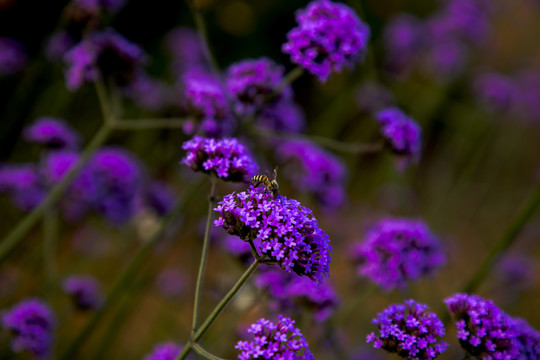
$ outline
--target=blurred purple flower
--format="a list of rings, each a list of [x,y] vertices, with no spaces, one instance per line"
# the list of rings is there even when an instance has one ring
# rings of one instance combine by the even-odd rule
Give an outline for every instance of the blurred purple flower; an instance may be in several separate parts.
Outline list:
[[[497,276],[495,276],[506,294],[512,289],[514,290],[521,289],[525,289],[535,281],[537,273],[537,264],[535,259],[533,258],[522,255],[506,255],[497,266],[496,270]]]
[[[157,344],[154,348],[152,352],[144,357],[144,360],[175,360],[181,351],[182,347],[172,342]]]
[[[101,284],[95,277],[88,275],[71,275],[64,280],[63,287],[64,292],[71,297],[75,306],[81,310],[94,310],[100,307],[104,300],[101,290]]]
[[[141,72],[136,75],[134,80],[129,87],[130,88],[125,89],[126,95],[132,98],[138,106],[144,109],[155,111],[162,109],[171,103],[173,94],[172,89],[165,83],[148,75]]]
[[[540,332],[533,328],[524,320],[520,318],[513,318],[514,325],[518,330],[517,341],[520,355],[519,359],[529,360],[530,359],[540,359]]]
[[[482,73],[474,80],[473,89],[478,100],[487,108],[496,112],[511,110],[515,105],[517,98],[517,90],[512,79],[504,75],[496,73]]]
[[[13,165],[5,165],[0,167],[0,192],[5,192],[9,194],[14,205],[18,208],[24,211],[30,211],[38,205],[39,205],[45,196],[45,188],[36,166],[32,164],[21,164]]]
[[[11,309],[3,313],[2,320],[2,326],[13,333],[13,337],[11,345],[14,352],[28,351],[38,358],[46,358],[49,354],[51,350],[53,339],[53,333],[55,325],[55,319],[52,311],[49,306],[39,299],[27,299],[20,302]]]
[[[227,234],[222,240],[222,246],[225,251],[238,258],[241,262],[245,263],[252,258],[251,248],[248,242],[243,241],[239,241],[237,237],[232,235]]]
[[[234,138],[212,139],[194,136],[192,140],[185,142],[181,147],[188,152],[181,162],[194,171],[200,171],[205,173],[212,174],[225,181],[242,182],[247,182],[254,174],[258,167],[255,162],[249,154],[247,149]]]
[[[22,45],[17,41],[13,39],[5,37],[0,37],[0,76],[10,75],[19,71],[26,66],[27,61],[27,57],[26,52]]]
[[[190,70],[194,69],[198,69],[202,71],[209,71],[210,67],[204,54],[202,39],[200,37],[197,31],[193,29],[184,27],[180,27],[170,31],[166,37],[166,43],[168,48],[172,55],[172,63],[173,71],[177,76],[181,76]]]
[[[279,195],[274,198],[272,194],[263,188],[250,186],[245,192],[227,194],[214,210],[220,213],[220,217],[213,222],[217,226],[221,226],[227,230],[229,234],[238,236],[245,241],[258,241],[257,247],[261,254],[270,260],[276,261],[283,270],[305,276],[320,283],[328,275],[329,269],[331,247],[328,235],[319,228],[317,220],[313,216],[311,211],[301,205],[298,201]]]
[[[66,31],[59,31],[52,34],[47,40],[45,46],[45,52],[46,56],[49,61],[56,61],[61,60],[69,49],[73,47],[74,43],[74,40],[70,34]]]
[[[453,38],[468,41],[476,45],[480,44],[484,41],[489,32],[488,17],[491,11],[490,0],[447,0],[445,6],[437,13],[433,15],[429,22],[430,32],[434,42],[443,38]]]
[[[433,42],[426,51],[426,65],[424,68],[428,73],[436,79],[442,81],[447,81],[451,80],[461,73],[465,66],[468,54],[468,48],[464,46],[462,42],[454,39],[443,39],[443,40]]]
[[[48,117],[40,117],[31,125],[27,126],[24,130],[24,136],[27,141],[40,144],[50,148],[61,149],[77,149],[80,142],[80,136],[63,120],[58,118]]]
[[[260,115],[256,118],[255,123],[262,127],[280,131],[298,133],[303,132],[306,127],[306,122],[303,110],[296,104],[291,101],[286,100],[282,100],[264,108]]]
[[[145,201],[146,205],[150,207],[157,215],[161,216],[165,216],[171,210],[174,205],[176,197],[175,193],[169,185],[164,182],[158,181],[152,181],[147,187],[145,191]]]
[[[370,333],[367,337],[367,343],[373,343],[374,348],[381,348],[391,353],[395,353],[401,357],[409,360],[424,359],[434,359],[448,348],[448,344],[440,339],[445,336],[445,330],[443,322],[439,320],[435,313],[429,312],[428,306],[417,302],[410,300],[406,300],[404,304],[396,304],[392,305],[379,314],[371,322],[379,327],[379,335],[374,332]]]
[[[367,50],[367,46],[370,33],[368,26],[362,22],[352,9],[342,3],[336,3],[326,0],[318,0],[310,2],[306,8],[298,11],[296,15],[298,26],[287,33],[288,40],[282,47],[283,51],[291,56],[291,61],[301,66],[317,77],[320,82],[326,82],[332,72],[339,72],[344,67],[352,68],[355,64],[361,60]]]
[[[238,355],[238,359],[243,360],[255,359],[260,357],[266,359],[278,359],[313,360],[314,358],[309,349],[309,346],[299,329],[294,326],[295,321],[279,315],[279,321],[277,325],[270,321],[262,318],[250,327],[247,332],[253,334],[254,341],[239,341],[235,348],[242,352]]]
[[[426,34],[422,23],[416,18],[409,14],[404,13],[396,15],[390,19],[384,31],[384,40],[389,66],[394,71],[400,73],[409,68],[421,52],[424,46]]]
[[[358,263],[358,274],[369,278],[378,285],[387,290],[403,287],[409,282],[431,274],[445,263],[445,256],[441,249],[439,241],[431,232],[424,221],[395,218],[385,218],[376,223],[366,234],[362,243],[356,245],[354,257]]]

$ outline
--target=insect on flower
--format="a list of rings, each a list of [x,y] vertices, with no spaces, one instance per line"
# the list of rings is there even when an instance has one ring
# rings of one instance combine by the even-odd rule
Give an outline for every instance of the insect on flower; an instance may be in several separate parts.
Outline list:
[[[274,170],[274,175],[272,179],[270,179],[270,176],[267,170],[267,175],[256,175],[250,179],[257,187],[260,183],[261,184],[265,185],[267,191],[268,190],[275,198],[276,194],[277,196],[279,191],[279,186],[277,180],[276,181],[277,175],[277,166]]]

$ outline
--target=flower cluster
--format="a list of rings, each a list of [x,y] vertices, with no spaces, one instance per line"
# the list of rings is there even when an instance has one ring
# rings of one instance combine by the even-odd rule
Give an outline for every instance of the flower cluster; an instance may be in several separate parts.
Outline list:
[[[518,95],[517,90],[511,78],[497,73],[485,73],[479,75],[475,80],[473,85],[476,94],[480,102],[486,107],[491,110],[500,111],[505,111],[510,109],[516,100],[516,96]]]
[[[406,167],[409,163],[418,161],[420,157],[422,145],[421,128],[413,119],[409,117],[399,109],[391,107],[377,112],[376,116],[377,120],[381,127],[381,133],[388,145],[394,153],[400,156],[402,161],[401,166]]]
[[[430,312],[428,306],[411,300],[406,300],[404,304],[396,304],[392,305],[379,314],[371,322],[379,327],[379,333],[377,336],[374,331],[367,336],[367,343],[373,343],[374,348],[381,348],[393,353],[397,353],[401,357],[412,360],[421,359],[434,359],[446,350],[448,344],[440,340],[445,334],[445,329],[442,321],[438,319],[435,313]]]
[[[533,328],[524,320],[520,318],[513,318],[514,324],[518,330],[517,341],[520,355],[519,359],[540,359],[540,332]]]
[[[37,299],[28,299],[20,302],[10,310],[4,313],[2,320],[2,326],[13,333],[12,348],[15,352],[27,351],[39,358],[45,358],[50,352],[53,339],[53,333],[55,325],[55,320],[52,312],[48,305]]]
[[[279,322],[276,324],[264,318],[260,319],[247,330],[249,333],[253,334],[254,340],[250,341],[239,341],[235,348],[241,351],[238,357],[241,360],[245,360],[261,358],[268,359],[280,359],[309,360],[314,358],[308,347],[308,344],[299,329],[294,326],[295,321],[279,315]]]
[[[152,352],[144,357],[144,360],[174,360],[182,350],[182,347],[176,344],[171,342],[157,344],[154,348]]]
[[[181,161],[194,171],[200,171],[206,173],[212,174],[226,181],[240,182],[243,181],[247,182],[255,173],[257,166],[255,162],[248,153],[247,149],[234,138],[212,139],[195,136],[192,139],[184,143],[181,147],[188,152]]]
[[[32,164],[20,164],[16,165],[7,165],[0,167],[0,192],[5,192],[9,194],[16,207],[24,211],[29,211],[39,205],[45,196],[45,189],[37,167]]]
[[[317,220],[312,216],[312,211],[304,207],[297,201],[278,195],[274,198],[270,192],[261,187],[250,186],[246,191],[226,195],[214,210],[220,213],[220,217],[213,223],[217,226],[221,226],[227,230],[229,234],[238,236],[245,241],[254,241],[261,254],[269,260],[277,262],[283,270],[305,276],[320,283],[328,275],[329,269],[331,247],[328,235],[319,228]]]
[[[77,149],[80,141],[80,137],[64,120],[50,117],[40,117],[31,125],[24,129],[24,135],[26,140],[30,142],[34,142],[45,146],[49,148],[62,149]]]
[[[359,264],[358,269],[358,274],[368,277],[380,286],[388,290],[398,287],[404,287],[408,282],[430,274],[445,263],[445,258],[438,240],[431,232],[423,221],[395,218],[385,218],[374,225],[367,233],[363,241],[356,247],[354,255]]]
[[[352,9],[345,5],[327,0],[317,0],[311,2],[306,9],[299,11],[296,16],[298,27],[292,29],[287,35],[288,42],[284,44],[282,48],[284,52],[290,54],[292,62],[301,66],[317,77],[322,82],[326,81],[332,72],[340,71],[344,67],[352,67],[361,59],[366,51],[370,32],[368,26],[362,22]]]
[[[99,308],[103,301],[103,295],[100,288],[101,286],[99,282],[95,277],[88,275],[73,275],[66,278],[63,283],[63,289],[65,293],[71,297],[76,307],[81,310],[91,310]]]
[[[0,37],[0,76],[10,75],[24,68],[27,62],[27,56],[25,51],[22,45],[17,41],[13,39],[5,37]]]

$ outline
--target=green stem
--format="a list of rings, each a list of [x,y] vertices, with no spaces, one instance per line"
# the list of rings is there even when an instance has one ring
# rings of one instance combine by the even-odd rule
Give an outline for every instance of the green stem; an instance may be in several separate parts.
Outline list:
[[[301,66],[297,66],[287,73],[276,88],[274,92],[277,94],[281,94],[281,93],[284,89],[295,81],[304,74],[304,70]]]
[[[58,216],[55,205],[44,213],[43,220],[44,239],[43,246],[43,255],[45,278],[45,291],[46,297],[49,297],[55,289],[57,274],[57,260],[56,255],[58,235]]]
[[[177,356],[176,360],[180,360],[184,359],[190,352],[193,347],[194,343],[198,341],[202,337],[224,308],[232,299],[254,272],[262,262],[259,260],[255,260],[251,265],[244,273],[237,282],[225,296],[218,304],[211,313],[206,319],[199,329],[191,336],[188,342],[184,347],[180,354]]]
[[[195,343],[193,345],[193,349],[200,355],[210,360],[226,360],[210,353],[203,348],[199,344]]]
[[[500,256],[506,250],[511,246],[524,227],[537,211],[540,204],[540,184],[539,184],[530,198],[529,201],[514,220],[500,239],[495,243],[482,263],[474,275],[470,279],[462,290],[467,293],[472,293],[476,291],[480,285],[486,278],[491,270],[495,265]]]
[[[212,176],[211,179],[211,188],[208,199],[208,211],[202,250],[197,279],[195,295],[193,312],[192,329],[192,334],[194,334],[198,326],[199,316],[199,310],[202,286],[206,265],[208,255],[210,234],[210,227],[216,192],[217,185],[217,181],[216,177]]]
[[[60,182],[50,191],[45,199],[31,212],[22,219],[0,243],[0,263],[2,263],[13,249],[36,224],[52,206],[54,206],[59,199],[67,189],[75,177],[87,162],[94,151],[103,144],[113,129],[109,124],[103,123],[101,127],[88,144],[81,154],[76,164],[71,168]]]
[[[104,122],[110,125],[112,121],[113,117],[111,105],[107,102],[107,92],[105,84],[100,75],[95,82],[96,93],[97,93],[100,106]]]
[[[183,118],[157,118],[153,119],[148,119],[118,120],[114,122],[114,126],[115,130],[138,130],[159,129],[163,129],[182,128],[187,120]]]

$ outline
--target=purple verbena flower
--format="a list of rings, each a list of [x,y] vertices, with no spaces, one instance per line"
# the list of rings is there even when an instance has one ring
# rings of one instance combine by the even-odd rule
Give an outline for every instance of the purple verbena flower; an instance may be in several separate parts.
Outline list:
[[[154,348],[152,352],[144,357],[144,360],[175,360],[181,351],[182,347],[172,342],[157,344]]]
[[[381,127],[381,133],[391,150],[396,154],[400,156],[400,167],[406,167],[412,162],[417,162],[420,157],[422,145],[421,130],[420,126],[411,118],[407,116],[404,112],[397,108],[391,107],[377,112],[376,117],[378,122]]]
[[[445,329],[442,322],[435,313],[430,312],[428,306],[411,300],[406,300],[404,304],[396,304],[392,305],[379,314],[371,322],[378,326],[379,334],[372,332],[367,337],[367,343],[373,343],[374,348],[381,348],[392,353],[395,353],[403,358],[412,360],[423,359],[434,359],[441,354],[447,349],[448,344],[440,339],[445,335]]]
[[[469,50],[461,41],[451,38],[438,41],[434,41],[425,51],[426,55],[426,63],[423,69],[436,79],[442,81],[448,81],[454,79],[464,69],[468,55]]]
[[[39,299],[28,299],[20,302],[11,309],[3,314],[2,319],[2,326],[6,329],[12,332],[13,336],[11,345],[14,352],[28,351],[38,358],[46,358],[49,354],[51,350],[53,339],[53,333],[55,326],[55,319],[52,311],[49,306]]]
[[[341,71],[343,67],[351,68],[363,57],[366,50],[370,32],[368,26],[362,22],[352,9],[342,3],[336,3],[326,0],[318,0],[310,2],[306,8],[297,12],[296,19],[299,25],[287,34],[288,41],[283,45],[282,50],[291,56],[291,61],[301,66],[317,77],[321,82],[325,82],[332,73]]]
[[[250,341],[239,341],[235,347],[241,352],[238,356],[238,359],[245,360],[261,358],[268,359],[313,360],[314,358],[308,347],[308,343],[298,328],[294,326],[295,321],[279,315],[279,322],[276,324],[266,319],[262,318],[250,327],[247,331],[252,334],[254,340]]]
[[[38,205],[39,205],[45,196],[45,188],[36,166],[32,164],[19,164],[15,165],[7,165],[0,167],[0,192],[7,192],[11,197],[12,201],[16,207],[24,211],[30,211]]]
[[[255,241],[261,255],[272,261],[277,262],[282,269],[288,272],[294,272],[299,275],[306,276],[315,281],[321,282],[328,274],[329,268],[331,247],[328,235],[319,228],[317,220],[313,216],[311,210],[304,207],[297,201],[278,195],[274,198],[270,192],[261,187],[250,186],[246,191],[226,195],[214,210],[220,213],[220,217],[213,223],[217,226],[221,226],[227,230],[229,234],[238,236],[245,241]]]
[[[164,182],[158,181],[154,181],[150,183],[145,191],[145,201],[146,205],[150,207],[157,215],[162,216],[166,215],[173,208],[176,197],[174,192],[170,186]]]
[[[369,278],[383,288],[388,290],[404,287],[408,281],[413,281],[431,274],[445,263],[445,256],[441,249],[439,241],[431,232],[423,221],[397,218],[385,218],[376,223],[366,234],[362,243],[357,246],[355,256],[358,263],[358,274]]]
[[[391,18],[384,30],[384,40],[386,49],[390,57],[411,57],[416,55],[423,45],[425,35],[423,29],[422,23],[415,17],[409,14],[403,13],[405,14],[398,14]]]
[[[40,144],[50,148],[61,149],[77,149],[80,142],[80,136],[63,120],[58,118],[48,117],[39,117],[32,125],[28,126],[24,129],[24,136],[27,141]]]
[[[513,318],[514,324],[518,332],[517,339],[520,356],[519,359],[527,360],[532,359],[540,359],[540,332],[533,328],[524,320],[520,318]]]
[[[64,292],[71,297],[75,306],[81,310],[93,310],[98,308],[102,305],[104,298],[101,289],[101,284],[95,277],[88,275],[71,275],[64,280],[63,287]]]
[[[479,75],[475,80],[473,84],[473,89],[479,101],[490,110],[498,111],[507,111],[511,109],[515,106],[516,97],[518,94],[513,80],[504,75],[496,73],[485,73]]]
[[[221,243],[224,250],[240,260],[243,263],[247,263],[251,259],[252,255],[251,251],[251,247],[248,242],[243,241],[239,241],[237,237],[232,235],[226,234],[226,236],[222,239]]]
[[[205,173],[212,174],[225,181],[241,182],[242,181],[247,182],[255,173],[258,167],[255,162],[249,154],[247,149],[234,138],[212,139],[195,136],[192,139],[184,143],[181,147],[188,152],[181,162],[186,165],[194,171],[200,171]]]
[[[17,41],[13,39],[5,37],[0,37],[0,76],[9,75],[15,73],[24,68],[27,62],[27,56],[25,51],[22,45]]]

